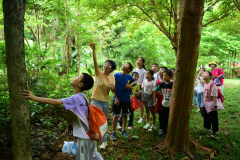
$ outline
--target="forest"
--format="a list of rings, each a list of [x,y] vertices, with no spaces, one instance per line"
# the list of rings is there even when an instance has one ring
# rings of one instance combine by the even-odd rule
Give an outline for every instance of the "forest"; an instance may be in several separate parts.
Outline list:
[[[22,92],[28,86],[34,96],[56,99],[63,99],[73,95],[73,90],[70,83],[74,77],[79,76],[84,72],[94,77],[95,73],[92,50],[89,45],[93,41],[96,45],[96,54],[99,67],[102,71],[106,60],[113,60],[117,64],[114,73],[122,71],[122,64],[130,62],[134,69],[138,67],[136,62],[139,57],[144,57],[146,69],[152,69],[152,65],[156,63],[160,66],[177,69],[174,75],[174,96],[171,103],[172,110],[170,114],[169,125],[169,131],[165,137],[159,136],[157,132],[149,133],[141,128],[145,125],[136,123],[140,115],[140,110],[135,112],[134,129],[128,132],[129,138],[124,137],[113,142],[108,138],[108,146],[106,150],[99,150],[101,142],[97,142],[99,152],[104,159],[234,159],[240,159],[240,133],[238,125],[240,121],[240,95],[240,0],[195,0],[191,1],[183,0],[96,0],[19,0],[0,0],[0,59],[0,152],[2,160],[15,159],[32,159],[36,160],[59,159],[74,159],[70,155],[62,153],[63,141],[75,140],[72,126],[67,124],[66,120],[53,114],[54,106],[23,99]],[[199,68],[204,67],[207,71],[211,71],[209,64],[212,60],[225,72],[224,87],[224,110],[218,112],[219,120],[219,137],[215,139],[205,136],[202,117],[196,112],[198,108],[192,104],[194,85],[194,77],[198,75]],[[107,118],[108,125],[108,137],[112,129],[112,104],[113,92],[109,94],[109,114]],[[84,92],[87,98],[91,98],[94,89]],[[186,140],[180,144],[177,140],[183,133]],[[169,140],[175,138],[175,143]],[[176,116],[177,112],[181,117]],[[160,122],[156,122],[157,127]],[[180,135],[175,135],[174,131]],[[182,99],[184,103],[178,100]]]

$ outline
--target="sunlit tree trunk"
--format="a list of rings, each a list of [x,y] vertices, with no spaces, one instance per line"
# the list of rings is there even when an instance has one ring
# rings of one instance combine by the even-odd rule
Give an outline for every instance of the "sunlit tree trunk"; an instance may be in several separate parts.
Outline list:
[[[77,42],[77,46],[78,60],[78,75],[80,75],[81,71],[81,50],[82,38],[81,40],[78,36]]]
[[[71,56],[71,38],[70,31],[71,33],[69,23],[67,13],[66,9],[67,11],[67,0],[64,1],[65,6],[65,10],[66,26],[66,41],[67,57],[67,78],[68,80],[69,71]]]
[[[26,75],[25,55],[24,46],[24,17],[26,4],[26,0],[3,0],[4,25],[5,42],[6,54],[7,74],[8,80],[10,101],[11,115],[12,139],[13,152],[13,156],[15,160],[31,160],[32,158],[31,144],[30,125],[28,102],[26,99],[23,99],[22,93],[26,85],[27,76]]]
[[[169,122],[167,135],[165,141],[165,143],[170,151],[172,156],[177,152],[183,153],[189,151],[189,145],[191,141],[190,137],[189,128],[191,110],[192,104],[193,90],[193,86],[194,80],[199,52],[199,48],[201,36],[201,32],[203,13],[204,0],[183,0],[181,5],[180,18],[180,24],[178,48],[177,60],[173,91],[172,96],[169,118]]]

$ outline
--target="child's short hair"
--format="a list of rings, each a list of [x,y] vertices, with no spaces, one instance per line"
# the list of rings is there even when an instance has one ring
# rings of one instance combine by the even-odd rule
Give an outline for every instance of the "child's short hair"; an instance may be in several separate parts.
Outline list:
[[[130,65],[129,66],[130,71],[128,73],[132,71],[133,67],[131,63],[130,62],[126,62]]]
[[[106,60],[105,63],[108,62],[110,63],[112,67],[112,71],[111,72],[115,70],[116,68],[116,63],[114,61],[110,60]]]
[[[137,72],[132,72],[132,76],[136,75],[135,74],[139,75],[139,73]]]
[[[173,76],[173,74],[172,70],[168,69],[163,72],[166,73],[170,76]]]
[[[83,88],[82,86],[81,91],[89,90],[93,87],[94,81],[92,77],[91,75],[90,77],[90,75],[86,73],[82,73],[83,75],[83,77],[81,81],[83,84]]]
[[[159,69],[162,68],[164,68],[165,71],[169,69],[168,68],[164,66],[160,66],[162,67],[159,67]]]
[[[202,68],[204,71],[205,72],[206,71],[205,68],[201,67],[200,69],[199,67],[199,72]]]
[[[156,65],[158,67],[159,67],[157,63],[155,63],[151,66]]]
[[[211,77],[210,79],[212,79],[212,75],[212,73],[208,71],[205,72],[208,72],[210,77]]]

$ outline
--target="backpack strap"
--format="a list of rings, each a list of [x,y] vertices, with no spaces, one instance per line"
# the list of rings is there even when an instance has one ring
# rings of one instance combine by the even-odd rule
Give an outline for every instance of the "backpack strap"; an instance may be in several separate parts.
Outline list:
[[[210,90],[214,84],[214,83],[213,81],[210,85]]]
[[[90,130],[88,126],[79,118],[82,125],[86,132],[89,132]],[[84,99],[88,107],[88,112],[89,110],[89,102],[86,97],[86,96],[80,93],[79,95]]]
[[[88,106],[89,106],[89,102],[86,97],[86,96],[80,93],[79,95],[83,98]]]

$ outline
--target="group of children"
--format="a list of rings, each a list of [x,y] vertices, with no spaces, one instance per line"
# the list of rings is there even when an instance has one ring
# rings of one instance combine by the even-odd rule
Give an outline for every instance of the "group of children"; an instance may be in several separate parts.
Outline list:
[[[156,129],[156,113],[158,113],[160,126],[159,134],[166,134],[167,132],[169,112],[173,85],[174,69],[171,70],[164,66],[160,67],[155,63],[152,65],[152,69],[146,70],[144,64],[146,59],[142,58],[138,58],[137,63],[137,68],[133,70],[132,75],[129,74],[133,68],[132,64],[128,62],[123,65],[121,73],[115,73],[113,78],[110,73],[116,68],[115,62],[108,60],[105,63],[103,73],[97,66],[96,56],[94,54],[94,59],[95,71],[100,78],[95,77],[95,84],[92,77],[88,73],[83,73],[79,76],[74,78],[71,83],[75,95],[65,99],[53,99],[37,97],[31,94],[30,89],[24,90],[23,95],[27,98],[34,101],[54,105],[64,104],[66,110],[72,109],[72,111],[78,115],[88,126],[88,107],[86,101],[81,97],[86,95],[84,95],[83,91],[91,89],[95,85],[93,93],[93,100],[96,106],[102,106],[101,110],[108,109],[107,97],[110,90],[114,93],[113,104],[112,108],[113,114],[113,128],[110,136],[111,140],[117,140],[116,129],[122,129],[121,134],[126,137],[129,137],[126,131],[127,117],[129,115],[128,129],[132,129],[134,117],[134,112],[131,108],[131,98],[136,97],[145,105],[140,110],[140,118],[137,123],[143,123],[144,108],[145,106],[146,114],[146,124],[143,128],[148,130],[150,132]],[[205,84],[203,88],[202,97],[206,101],[214,100],[213,112],[209,112],[212,114],[207,114],[205,110],[202,111],[204,116],[204,127],[209,130],[212,124],[213,132],[214,136],[218,130],[218,119],[216,109],[217,104],[215,102],[217,91],[216,86],[210,87],[211,73],[204,70],[200,69],[200,76],[202,75],[203,79],[199,78],[199,83],[203,84],[202,80],[205,80]],[[78,137],[77,146],[78,146],[77,159],[103,159],[99,153],[97,152],[96,141],[89,138],[84,128],[73,125],[73,136]],[[107,96],[100,95],[105,88],[101,88],[102,84],[106,79],[106,83],[104,87],[108,89],[107,93],[104,94]],[[106,148],[107,144],[106,140],[107,136],[104,135],[103,148]],[[204,100],[199,98],[199,107],[202,107],[202,101]],[[152,125],[150,125],[150,115],[152,115]],[[93,50],[95,49],[95,45],[93,42],[94,45],[90,45]],[[108,110],[103,112],[107,115]],[[94,96],[94,95],[99,92],[99,94]],[[97,84],[96,83],[96,79],[98,79]],[[112,80],[115,84],[111,83]]]
[[[141,57],[137,59],[136,65],[137,63],[137,68],[133,70],[132,75],[133,79],[129,78],[124,81],[121,77],[120,79],[119,76],[123,76],[123,71],[115,74],[117,96],[120,101],[120,105],[116,105],[114,101],[113,106],[113,113],[114,117],[113,122],[113,130],[110,136],[111,140],[116,140],[116,127],[123,130],[121,132],[123,136],[128,137],[126,130],[126,125],[127,117],[129,114],[128,129],[132,129],[133,122],[134,118],[134,112],[131,108],[131,104],[130,103],[131,99],[135,96],[143,103],[143,107],[140,108],[140,118],[137,123],[143,123],[144,107],[146,112],[146,119],[147,123],[143,128],[150,132],[157,129],[155,124],[156,120],[156,113],[158,113],[160,126],[159,134],[167,134],[168,119],[172,88],[173,86],[173,80],[174,72],[166,67],[160,67],[155,62],[152,66],[152,69],[145,70],[145,59]],[[129,104],[121,104],[122,100],[119,99],[122,95],[127,96],[128,100],[123,101]],[[120,120],[116,121],[116,120],[120,115],[118,111],[116,114],[116,108],[122,109],[122,114]],[[133,87],[126,88],[133,82],[134,82]],[[152,115],[152,124],[150,124],[150,115]],[[129,112],[125,112],[127,108]],[[116,95],[114,98],[116,99]]]
[[[168,121],[171,99],[173,84],[173,80],[175,69],[169,69],[163,66],[158,68],[158,66],[155,62],[152,66],[152,69],[146,70],[144,65],[145,59],[140,57],[137,61],[137,67],[132,73],[133,81],[135,81],[135,87],[129,88],[125,87],[125,95],[128,94],[128,103],[134,96],[138,97],[139,101],[143,102],[144,105],[140,110],[140,118],[137,123],[142,123],[143,121],[144,108],[145,106],[146,116],[146,124],[143,128],[150,132],[157,129],[155,124],[156,120],[156,113],[158,113],[160,127],[159,134],[163,135],[167,133]],[[216,84],[211,81],[214,77],[211,72],[207,71],[203,68],[199,68],[199,73],[197,77],[197,84],[195,88],[197,96],[196,102],[199,109],[204,120],[204,127],[208,133],[211,133],[211,137],[217,137],[218,127],[218,116],[217,112],[218,106],[218,92],[221,92]],[[129,113],[122,112],[122,116],[117,124],[114,118],[113,130],[109,137],[113,140],[116,140],[116,125],[118,129],[122,129],[122,135],[128,137],[125,127],[126,127],[126,116],[129,115],[128,129],[132,129],[133,122],[134,118],[134,112],[129,109]],[[203,106],[208,104],[211,101],[213,105],[210,112]],[[123,83],[122,86],[129,81],[122,82],[124,81],[116,79],[116,85]],[[117,106],[113,104],[113,113],[114,117],[121,115],[116,115],[114,110]],[[150,124],[150,115],[152,115],[152,124]],[[213,64],[209,64],[210,68]],[[128,90],[132,90],[132,92],[128,92]],[[121,104],[120,107],[125,108]],[[121,118],[125,116],[124,120]],[[116,90],[120,89],[116,87]],[[129,82],[132,83],[132,80]],[[212,127],[212,134],[211,132]]]

